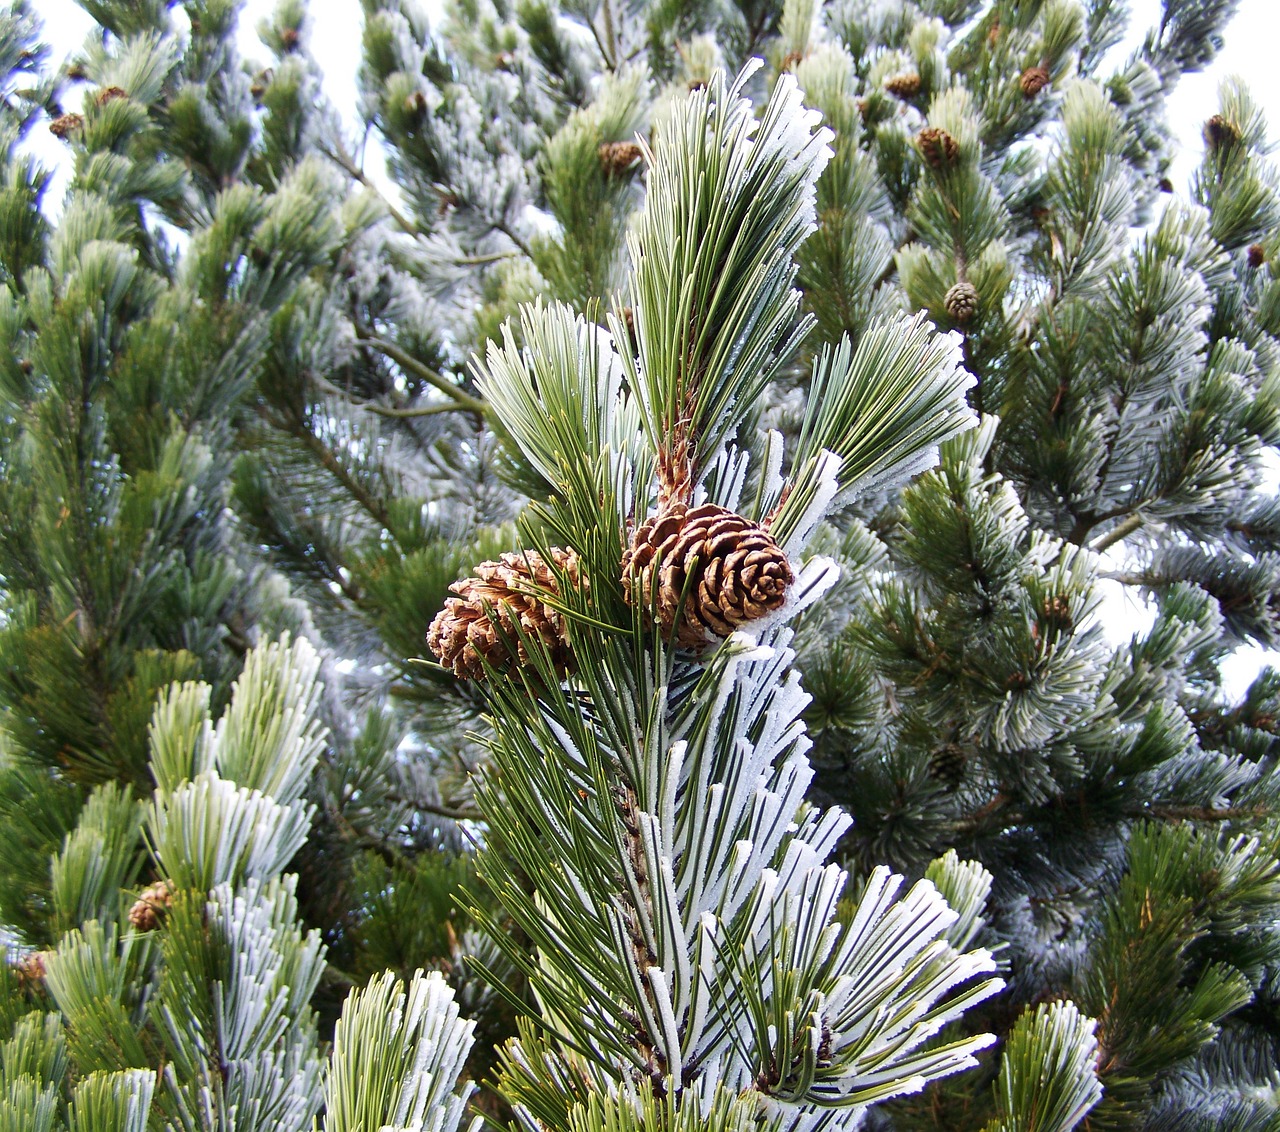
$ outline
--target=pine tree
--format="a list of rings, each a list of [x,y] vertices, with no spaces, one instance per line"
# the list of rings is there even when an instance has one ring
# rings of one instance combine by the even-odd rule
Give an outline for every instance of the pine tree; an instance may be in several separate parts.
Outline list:
[[[1241,83],[1225,84],[1188,202],[1164,197],[1171,144],[1162,104],[1181,74],[1210,62],[1232,4],[1165,0],[1162,23],[1114,70],[1126,12],[1107,0],[638,4],[458,3],[435,26],[408,0],[366,3],[360,109],[388,157],[389,191],[325,100],[300,0],[285,0],[260,30],[271,65],[242,65],[233,48],[235,4],[86,3],[104,33],[60,71],[49,67],[27,7],[11,5],[0,44],[5,85],[3,461],[0,912],[12,949],[0,996],[0,1128],[458,1128],[472,1099],[492,1122],[565,1129],[795,1127],[1034,1129],[1270,1127],[1275,1121],[1277,860],[1271,763],[1277,677],[1265,672],[1238,704],[1223,693],[1216,665],[1242,640],[1273,644],[1274,502],[1262,487],[1275,434],[1276,195],[1262,118]],[[38,210],[45,179],[17,144],[30,128],[52,129],[76,165],[57,223]],[[1105,627],[1107,587],[1147,594],[1155,624],[1118,647]]]

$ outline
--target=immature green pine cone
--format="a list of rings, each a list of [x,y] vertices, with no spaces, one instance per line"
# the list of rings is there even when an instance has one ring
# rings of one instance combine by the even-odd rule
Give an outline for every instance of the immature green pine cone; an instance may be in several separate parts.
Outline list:
[[[967,324],[979,310],[979,296],[977,290],[971,283],[962,280],[954,285],[947,291],[944,301],[946,310],[949,316],[960,324]]]

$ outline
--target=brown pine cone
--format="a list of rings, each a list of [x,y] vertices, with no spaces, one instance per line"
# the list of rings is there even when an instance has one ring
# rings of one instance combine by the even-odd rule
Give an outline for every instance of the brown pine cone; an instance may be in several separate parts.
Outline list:
[[[930,754],[928,767],[930,776],[941,781],[949,792],[954,792],[964,780],[968,758],[965,748],[956,743],[948,743]]]
[[[1214,149],[1222,149],[1239,142],[1241,137],[1239,129],[1233,122],[1219,114],[1215,114],[1204,124],[1203,135],[1208,146]]]
[[[915,97],[920,91],[922,86],[920,75],[914,72],[910,72],[893,76],[884,82],[884,87],[887,92],[901,99],[909,99]]]
[[[635,531],[622,562],[623,589],[629,602],[639,601],[647,607],[656,599],[655,620],[667,630],[675,629],[683,595],[683,614],[676,632],[677,644],[695,649],[781,607],[794,576],[784,552],[762,526],[724,508],[707,504],[691,509],[683,505],[674,505],[642,523]]]
[[[74,113],[67,113],[55,118],[49,125],[49,131],[56,137],[60,139],[64,138],[69,134],[83,127],[84,120],[81,115]]]
[[[46,957],[52,952],[37,951],[28,954],[14,964],[14,969],[20,981],[32,987],[43,982],[47,974]]]
[[[945,308],[949,316],[960,324],[967,324],[979,310],[979,295],[975,287],[966,280],[961,280],[948,289],[944,300]]]
[[[642,157],[641,147],[635,142],[604,142],[598,148],[598,156],[602,170],[607,178],[616,178],[628,172]]]
[[[540,639],[547,647],[557,671],[562,674],[572,670],[573,659],[564,617],[543,600],[559,594],[557,574],[537,552],[530,551],[501,554],[499,561],[487,561],[476,567],[476,574],[449,587],[454,595],[432,621],[427,634],[427,645],[442,664],[462,679],[484,679],[486,665],[503,674],[528,663],[529,657],[516,626],[526,637]],[[576,552],[551,547],[552,561],[576,588],[584,585]]]
[[[155,930],[172,904],[173,894],[168,882],[163,879],[143,889],[128,913],[128,919],[131,925],[141,932],[148,932]]]
[[[795,66],[802,62],[805,57],[804,53],[800,51],[791,51],[784,56],[781,62],[780,70],[784,72],[789,72],[794,70]]]
[[[1250,244],[1247,250],[1247,259],[1249,266],[1256,269],[1262,266],[1266,261],[1266,250],[1262,244]]]
[[[125,99],[129,97],[127,93],[122,87],[112,85],[107,87],[99,92],[96,96],[95,100],[97,105],[101,107],[114,100]]]
[[[917,136],[916,141],[922,155],[931,167],[937,169],[953,164],[959,156],[959,144],[953,136],[939,127],[925,127]]]
[[[1019,80],[1023,96],[1027,99],[1033,99],[1050,81],[1050,75],[1047,69],[1041,66],[1028,67],[1022,73]]]

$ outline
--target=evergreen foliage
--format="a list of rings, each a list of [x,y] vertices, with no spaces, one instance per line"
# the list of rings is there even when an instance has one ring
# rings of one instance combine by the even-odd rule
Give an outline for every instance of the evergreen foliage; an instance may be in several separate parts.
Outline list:
[[[322,6],[282,0],[260,29],[266,66],[238,58],[235,0],[81,0],[101,28],[70,61],[51,60],[28,0],[10,0],[0,16],[0,922],[0,1130],[478,1130],[487,1125],[572,1132],[770,1129],[1273,1129],[1278,1123],[1280,892],[1274,761],[1280,677],[1266,669],[1239,700],[1223,689],[1219,665],[1237,646],[1280,641],[1280,528],[1273,479],[1280,434],[1280,198],[1263,116],[1241,79],[1223,82],[1188,195],[1175,195],[1164,100],[1183,74],[1213,61],[1233,0],[1165,0],[1157,29],[1131,29],[1123,0],[571,0],[459,0],[430,15],[411,0],[365,0],[359,86],[365,137],[347,136],[307,47]],[[423,634],[466,594],[468,665],[433,664]],[[73,174],[62,202],[22,142],[36,128],[58,137]],[[1119,639],[1117,593],[1146,600],[1153,620]],[[751,585],[760,552],[787,596],[765,607]]]

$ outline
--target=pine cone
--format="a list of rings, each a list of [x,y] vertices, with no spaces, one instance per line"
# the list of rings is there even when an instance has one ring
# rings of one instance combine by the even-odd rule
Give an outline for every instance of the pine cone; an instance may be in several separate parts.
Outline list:
[[[1215,114],[1205,123],[1203,134],[1208,147],[1215,149],[1222,149],[1239,142],[1241,137],[1238,127],[1232,122],[1220,114]]]
[[[1041,618],[1047,628],[1059,631],[1070,631],[1074,626],[1074,620],[1070,601],[1064,594],[1053,594],[1046,597],[1042,605]]]
[[[920,91],[922,86],[920,75],[914,72],[910,72],[894,76],[885,81],[884,87],[887,92],[901,99],[909,99],[915,97]]]
[[[955,138],[946,131],[937,127],[925,127],[917,136],[917,143],[922,155],[931,167],[937,169],[953,164],[959,156],[959,145]]]
[[[83,126],[84,120],[81,115],[74,113],[65,113],[54,119],[49,125],[49,130],[55,137],[62,139],[72,132],[78,130]]]
[[[433,654],[460,679],[482,679],[486,676],[485,663],[503,674],[530,661],[519,634],[540,639],[547,647],[558,673],[570,672],[574,664],[564,617],[543,600],[558,595],[558,575],[536,551],[504,553],[497,562],[487,561],[476,567],[476,574],[449,587],[456,596],[448,599],[429,627],[426,641]],[[552,561],[576,588],[582,586],[578,556],[572,551],[551,547]]]
[[[781,607],[794,576],[785,554],[763,527],[725,508],[708,504],[691,509],[678,503],[645,521],[636,529],[622,563],[623,586],[628,602],[640,601],[646,607],[656,599],[655,620],[667,630],[674,629],[684,595],[683,614],[676,632],[677,644],[695,649]]]
[[[157,928],[172,903],[173,894],[168,882],[161,880],[144,889],[128,913],[128,919],[131,925],[141,932],[150,932]]]
[[[979,310],[979,296],[975,287],[966,280],[961,280],[952,286],[945,295],[945,308],[949,316],[959,324],[967,324]]]
[[[968,760],[968,755],[964,747],[956,743],[948,743],[932,753],[929,760],[929,772],[930,776],[944,783],[949,792],[954,792],[963,781]]]
[[[1255,243],[1250,245],[1247,249],[1247,259],[1249,266],[1256,269],[1262,266],[1266,261],[1266,251],[1263,245]]]
[[[120,99],[126,99],[129,97],[127,93],[123,88],[114,85],[105,88],[98,93],[95,99],[97,106],[101,107],[112,101]]]
[[[800,51],[791,51],[784,56],[781,62],[780,70],[784,72],[789,72],[794,70],[795,66],[802,62],[805,57],[804,53]]]
[[[47,973],[46,956],[51,953],[41,951],[36,951],[25,956],[14,964],[14,970],[21,982],[33,987],[44,982]]]
[[[605,142],[598,147],[598,155],[601,167],[606,178],[615,178],[626,174],[642,157],[641,147],[635,142]]]
[[[1033,99],[1050,81],[1050,75],[1047,69],[1042,66],[1036,66],[1025,69],[1022,73],[1019,80],[1022,92],[1026,99]]]

